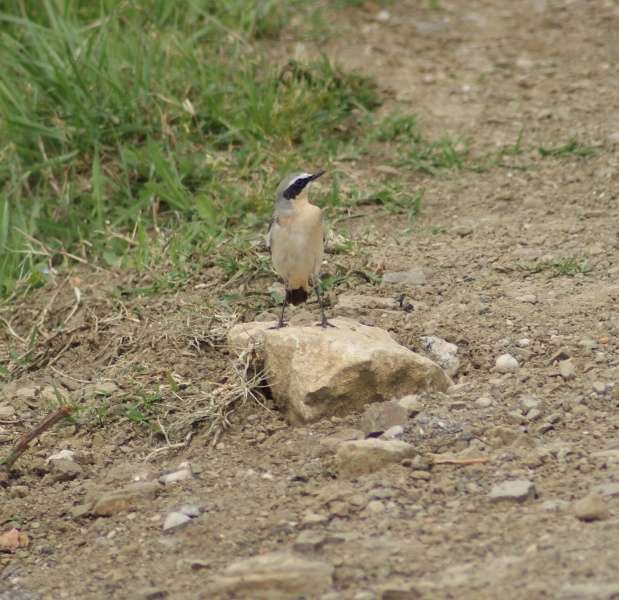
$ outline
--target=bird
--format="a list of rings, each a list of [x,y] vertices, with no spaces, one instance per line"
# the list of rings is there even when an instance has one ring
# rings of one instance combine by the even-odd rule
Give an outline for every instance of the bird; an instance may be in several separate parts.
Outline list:
[[[322,170],[312,174],[304,172],[295,172],[286,176],[276,189],[273,216],[269,224],[267,236],[267,245],[270,251],[274,269],[285,281],[286,291],[278,324],[271,329],[285,328],[284,317],[286,304],[299,305],[307,300],[310,278],[320,306],[322,319],[318,325],[324,328],[334,327],[326,318],[319,290],[319,272],[322,262],[324,250],[324,242],[327,230],[323,220],[322,210],[308,201],[308,185],[323,175],[327,170]]]

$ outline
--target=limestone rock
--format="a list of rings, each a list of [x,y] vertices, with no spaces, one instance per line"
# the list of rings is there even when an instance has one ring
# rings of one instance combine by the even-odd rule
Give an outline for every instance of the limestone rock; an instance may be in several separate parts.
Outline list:
[[[146,502],[154,499],[160,487],[157,483],[151,482],[141,482],[128,485],[120,489],[105,493],[97,500],[90,514],[96,516],[112,516],[128,510],[132,510],[137,508]]]
[[[53,480],[59,482],[63,482],[70,481],[78,477],[83,471],[79,464],[71,460],[63,459],[55,459],[50,461],[50,470]]]
[[[420,399],[419,395],[408,395],[397,401],[399,405],[406,409],[408,414],[409,418],[414,418],[423,410],[423,406]]]
[[[609,507],[599,494],[592,492],[583,498],[575,502],[574,503],[572,508],[575,516],[580,520],[585,522],[607,519],[610,515]]]
[[[383,277],[382,281],[386,283],[409,285],[425,285],[427,282],[427,278],[424,270],[420,267],[413,267],[407,271],[396,272],[388,273]]]
[[[301,327],[288,327],[276,330],[269,329],[274,324],[256,322],[237,325],[229,333],[228,342],[234,349],[255,348],[257,360],[265,369],[266,377],[274,400],[292,424],[303,424],[334,416],[343,416],[362,409],[365,405],[416,392],[429,391],[445,391],[451,384],[451,380],[437,364],[397,344],[385,330],[362,325],[350,319],[338,318],[331,321],[335,328]]]
[[[343,442],[336,454],[336,463],[340,477],[348,478],[378,471],[388,464],[401,462],[404,458],[408,458],[416,454],[413,446],[399,440],[391,440],[387,441],[371,438],[371,439]]]
[[[502,501],[524,502],[530,498],[534,498],[536,494],[535,486],[531,481],[525,480],[517,480],[513,481],[508,481],[494,486],[489,495],[490,499],[495,502]]]
[[[460,361],[457,356],[458,348],[455,344],[450,343],[436,336],[424,336],[420,338],[420,343],[429,351],[433,358],[445,371],[450,376],[455,375],[460,365]]]
[[[301,596],[314,597],[331,589],[334,567],[324,562],[307,560],[300,557],[282,552],[273,552],[233,562],[210,580],[207,589],[210,597],[222,598],[229,597],[263,599],[297,598]]]
[[[569,360],[564,360],[559,363],[559,371],[564,380],[571,380],[575,378],[577,374],[576,369],[573,363]]]
[[[510,354],[503,354],[496,359],[496,366],[498,370],[502,373],[514,373],[519,369],[519,364],[517,360]]]
[[[405,427],[408,423],[408,411],[396,402],[391,401],[382,403],[375,403],[368,406],[363,415],[360,427],[366,436],[373,434],[379,434],[384,432],[393,426],[398,425]]]

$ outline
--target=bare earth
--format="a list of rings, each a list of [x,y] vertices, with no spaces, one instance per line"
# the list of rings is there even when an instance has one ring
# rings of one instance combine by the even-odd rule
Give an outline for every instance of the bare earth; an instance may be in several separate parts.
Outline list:
[[[360,424],[360,414],[291,429],[270,401],[238,400],[238,366],[221,344],[232,317],[209,307],[225,294],[241,291],[238,282],[226,287],[216,266],[180,293],[150,297],[119,293],[142,285],[142,275],[77,272],[59,276],[4,315],[13,330],[0,323],[0,357],[13,348],[23,355],[33,322],[39,322],[39,337],[27,361],[0,393],[2,456],[7,456],[15,436],[30,428],[63,399],[84,404],[75,425],[58,425],[17,462],[8,487],[0,492],[0,511],[5,531],[17,526],[30,538],[28,547],[0,555],[0,598],[207,598],[206,582],[234,560],[274,551],[291,552],[308,512],[325,517],[314,529],[324,534],[322,547],[301,556],[336,567],[329,600],[389,598],[619,598],[619,415],[619,278],[619,4],[614,1],[450,1],[433,11],[420,1],[385,6],[387,20],[377,20],[372,8],[342,10],[339,38],[301,48],[291,34],[265,48],[278,60],[322,51],[345,66],[374,77],[387,100],[382,110],[416,114],[426,138],[448,135],[471,140],[478,156],[516,142],[521,131],[528,150],[483,173],[464,172],[452,178],[410,174],[410,192],[426,187],[421,210],[412,223],[373,204],[356,208],[358,217],[335,226],[353,236],[366,255],[328,255],[325,273],[334,275],[336,264],[363,267],[384,274],[420,267],[427,283],[405,286],[352,279],[329,294],[329,314],[337,314],[339,294],[399,298],[412,310],[360,309],[340,313],[391,331],[400,343],[423,354],[420,336],[435,335],[458,345],[460,364],[451,392],[421,398],[425,410],[408,425],[402,438],[418,447],[420,459],[351,480],[337,479],[332,454],[318,449],[322,438]],[[177,470],[185,460],[192,466],[194,477],[166,487],[133,510],[109,517],[84,514],[89,500],[134,481],[139,470],[146,480]],[[341,161],[345,184],[363,191],[382,176],[375,161]],[[573,502],[585,496],[595,488],[611,511],[607,519],[587,522],[574,517]],[[510,480],[531,480],[537,495],[522,502],[490,500],[491,488]],[[551,277],[552,267],[532,273],[534,265],[585,253],[590,272]],[[180,531],[162,533],[165,515],[190,502],[202,513]],[[596,150],[595,156],[540,156],[536,146],[565,145],[571,138]],[[233,407],[228,428],[209,430],[209,405],[225,396]],[[63,449],[73,450],[80,474],[51,469],[45,459]],[[429,465],[430,454],[489,457],[484,465]],[[160,414],[149,423],[168,432],[170,442],[127,415],[131,407]],[[494,361],[507,352],[520,363],[515,373],[499,373]],[[264,293],[275,279],[259,277],[244,285]],[[327,181],[317,183],[314,194],[327,189]],[[318,318],[317,304],[306,307]]]

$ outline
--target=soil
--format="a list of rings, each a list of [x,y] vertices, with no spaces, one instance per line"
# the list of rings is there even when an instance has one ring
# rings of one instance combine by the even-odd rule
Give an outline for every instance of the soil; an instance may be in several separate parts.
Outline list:
[[[16,463],[7,488],[0,491],[4,531],[18,526],[30,544],[0,557],[0,598],[207,598],[206,582],[234,560],[276,550],[290,552],[310,512],[326,517],[314,526],[325,534],[325,544],[307,557],[335,566],[332,600],[387,598],[610,598],[619,596],[617,529],[619,525],[619,281],[619,73],[619,5],[612,1],[451,2],[434,11],[421,1],[346,9],[339,18],[337,39],[300,46],[293,32],[267,44],[275,58],[323,52],[345,66],[372,76],[388,101],[381,110],[416,114],[425,137],[453,136],[471,140],[479,156],[522,138],[534,147],[489,170],[441,178],[415,173],[408,182],[412,191],[425,187],[422,209],[412,223],[376,205],[357,206],[355,217],[333,227],[355,239],[364,255],[328,254],[324,273],[333,275],[337,264],[388,273],[422,268],[427,283],[416,285],[374,283],[353,277],[329,293],[329,315],[337,314],[341,294],[401,298],[403,309],[349,308],[344,315],[390,331],[400,343],[424,355],[420,337],[432,334],[457,345],[460,365],[449,393],[422,396],[423,411],[409,422],[402,439],[417,446],[419,458],[354,480],[337,479],[332,453],[315,450],[323,437],[360,425],[361,414],[296,428],[288,426],[268,398],[240,381],[246,371],[225,348],[225,334],[236,315],[210,307],[226,293],[269,289],[275,276],[226,285],[216,266],[178,293],[151,297],[129,292],[143,286],[146,275],[82,270],[60,275],[13,307],[0,326],[0,356],[26,352],[33,323],[37,323],[36,343],[0,394],[2,456],[8,455],[15,436],[31,428],[62,401],[82,404],[74,422],[50,429]],[[161,488],[158,496],[113,517],[90,517],[82,507],[108,490],[177,470],[189,462],[194,477]],[[362,160],[341,162],[339,169],[362,191],[387,174]],[[524,479],[535,484],[534,498],[493,502],[488,494],[497,484]],[[575,517],[572,503],[597,489],[611,515],[590,522]],[[183,530],[161,531],[166,515],[190,502],[202,512]],[[572,138],[595,150],[595,155],[540,156],[536,146],[564,145]],[[487,457],[487,464],[430,464],[433,455]],[[588,267],[568,276],[552,271],[567,258],[585,255]],[[80,473],[45,462],[64,448],[73,451]],[[501,373],[496,358],[508,352],[520,363],[514,373]],[[256,314],[248,309],[236,318],[251,319]],[[315,302],[306,307],[318,318]]]

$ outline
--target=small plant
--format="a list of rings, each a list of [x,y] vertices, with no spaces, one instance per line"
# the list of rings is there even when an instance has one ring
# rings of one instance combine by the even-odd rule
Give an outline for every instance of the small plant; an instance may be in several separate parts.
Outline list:
[[[428,233],[432,234],[433,235],[438,235],[447,233],[447,231],[444,227],[436,226],[432,226],[427,229]]]
[[[527,269],[529,273],[534,274],[542,272],[547,272],[549,277],[567,276],[570,277],[580,273],[585,274],[591,271],[593,266],[584,253],[577,256],[572,256],[542,261]]]
[[[584,157],[594,156],[596,153],[593,148],[578,143],[574,137],[566,143],[560,146],[558,143],[552,143],[550,146],[546,147],[540,145],[537,149],[540,155],[544,157],[552,157],[559,158],[570,155]]]

